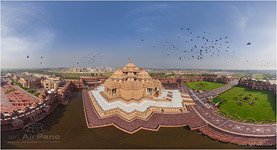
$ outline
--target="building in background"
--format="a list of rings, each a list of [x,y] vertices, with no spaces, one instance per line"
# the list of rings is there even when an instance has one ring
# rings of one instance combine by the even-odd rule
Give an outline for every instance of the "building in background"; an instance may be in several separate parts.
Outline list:
[[[19,80],[17,81],[23,86],[21,87],[28,88],[40,88],[41,86],[41,78],[35,76],[29,75],[22,75],[24,76],[19,76]]]
[[[47,90],[53,89],[57,89],[62,83],[62,81],[60,77],[48,77],[50,78],[46,78],[41,81],[42,87]]]

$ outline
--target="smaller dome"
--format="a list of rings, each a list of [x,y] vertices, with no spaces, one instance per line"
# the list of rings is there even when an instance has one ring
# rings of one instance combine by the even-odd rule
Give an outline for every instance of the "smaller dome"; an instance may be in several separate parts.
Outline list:
[[[142,71],[138,74],[145,75],[150,75],[144,70],[140,70]]]
[[[111,77],[112,78],[123,78],[123,74],[124,75],[122,71],[120,70],[116,70]]]
[[[145,79],[150,79],[151,77],[145,70],[141,70],[138,74],[138,78]]]
[[[122,71],[121,70],[117,70],[112,74],[117,75],[123,74],[122,73]]]
[[[120,87],[120,83],[115,81],[110,80],[112,79],[107,79],[104,83],[105,87],[112,88],[119,88]]]

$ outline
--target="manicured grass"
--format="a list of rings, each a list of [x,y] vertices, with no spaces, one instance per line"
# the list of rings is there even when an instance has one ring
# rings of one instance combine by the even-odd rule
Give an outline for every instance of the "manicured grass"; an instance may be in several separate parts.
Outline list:
[[[222,99],[218,97],[214,98],[213,98],[212,102],[216,104],[217,103],[221,101]]]
[[[234,78],[240,78],[244,76],[245,75],[247,74],[243,72],[239,72],[241,73],[237,73],[230,75]]]
[[[224,100],[219,106],[219,112],[227,117],[242,121],[255,122],[276,122],[276,100],[275,95],[268,91],[254,90],[242,87],[233,87],[233,88],[219,95],[216,99],[224,99]]]
[[[254,78],[258,80],[264,80],[265,78],[264,74],[260,73],[258,74],[254,74]]]
[[[188,87],[194,90],[211,90],[224,86],[224,84],[220,83],[211,82],[205,81],[199,81],[197,82],[191,82],[187,83]]]

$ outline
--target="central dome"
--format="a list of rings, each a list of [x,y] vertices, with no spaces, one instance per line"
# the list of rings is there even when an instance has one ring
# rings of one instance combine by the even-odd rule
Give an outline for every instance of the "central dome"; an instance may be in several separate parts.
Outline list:
[[[129,63],[125,65],[125,67],[130,68],[135,68],[136,66],[136,65],[132,63]]]
[[[104,84],[105,89],[103,93],[104,96],[110,100],[120,98],[127,101],[132,100],[137,100],[141,99],[145,97],[152,97],[155,95],[159,95],[162,86],[159,80],[154,79],[149,75],[147,71],[140,69],[134,64],[130,62],[127,64],[121,69],[116,70],[111,77],[106,80]]]

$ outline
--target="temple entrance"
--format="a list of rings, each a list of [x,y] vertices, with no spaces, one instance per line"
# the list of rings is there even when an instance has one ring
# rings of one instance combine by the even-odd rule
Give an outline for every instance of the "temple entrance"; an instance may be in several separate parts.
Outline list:
[[[116,93],[116,89],[112,89],[112,95],[115,95]]]

